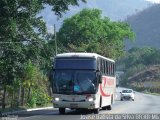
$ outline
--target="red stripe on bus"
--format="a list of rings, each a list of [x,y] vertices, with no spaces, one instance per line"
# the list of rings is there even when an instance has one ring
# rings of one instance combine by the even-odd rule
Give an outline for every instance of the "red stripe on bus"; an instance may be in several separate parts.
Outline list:
[[[107,83],[107,86],[114,86],[114,79],[111,79],[110,77],[110,79],[105,76],[103,76],[102,79],[104,82],[104,87],[105,87]]]
[[[102,85],[101,83],[100,85],[100,89],[101,95],[107,97],[112,96],[109,94],[104,92],[102,88]],[[103,87],[105,87],[107,82],[107,77],[103,77],[102,80],[103,80],[102,83],[104,81],[104,86]]]
[[[100,83],[100,89],[101,95],[107,97],[112,96],[109,94],[104,92],[102,88],[102,85]]]

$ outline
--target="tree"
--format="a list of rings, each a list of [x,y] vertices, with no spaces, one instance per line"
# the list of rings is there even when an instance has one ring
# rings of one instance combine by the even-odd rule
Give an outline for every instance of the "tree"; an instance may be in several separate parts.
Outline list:
[[[132,39],[134,38],[134,34],[130,27],[127,23],[121,22],[114,22],[110,20],[110,19],[106,17],[102,17],[102,11],[97,9],[83,9],[82,11],[70,18],[64,20],[62,27],[60,29],[58,34],[59,46],[64,47],[65,51],[72,51],[81,50],[89,52],[94,52],[99,53],[107,57],[113,58],[115,59],[123,54],[124,50],[124,40],[128,39]]]
[[[131,84],[131,82],[129,78],[135,77],[133,76],[135,75],[145,70],[145,69],[148,70],[150,66],[156,65],[160,64],[160,50],[158,49],[147,47],[143,47],[145,48],[133,48],[128,51],[125,57],[122,57],[119,61],[118,59],[117,66],[118,67],[120,67],[120,65],[124,64],[123,66],[123,70],[125,70],[124,77],[125,80],[121,82],[123,83],[127,83],[126,84],[128,83]]]
[[[24,71],[25,65],[29,58],[35,64],[40,65],[37,67],[41,67],[41,63],[46,64],[41,61],[45,61],[44,55],[42,56],[45,45],[48,41],[46,39],[48,35],[45,23],[42,18],[42,17],[37,16],[38,13],[43,9],[44,9],[45,5],[49,5],[52,6],[52,11],[59,17],[61,17],[63,12],[67,11],[69,5],[78,5],[78,0],[28,0],[30,1],[24,0],[1,0],[0,3],[0,57],[0,69],[1,71],[0,78],[3,82],[3,92],[4,90],[3,99],[3,108],[5,108],[5,104],[6,88],[7,85],[12,85],[14,79],[22,80],[21,79]],[[84,2],[86,1],[84,0],[80,0]],[[48,59],[50,57],[47,57],[47,61]]]
[[[48,95],[48,89],[49,87],[47,83],[46,76],[44,76],[37,66],[35,66],[29,59],[27,63],[26,62],[25,70],[22,81],[22,85],[23,87],[26,91],[26,95],[24,96],[27,96],[21,99],[26,99],[28,106],[31,107],[35,106],[36,104],[40,104],[42,105],[48,102],[47,98],[48,99],[49,98]]]

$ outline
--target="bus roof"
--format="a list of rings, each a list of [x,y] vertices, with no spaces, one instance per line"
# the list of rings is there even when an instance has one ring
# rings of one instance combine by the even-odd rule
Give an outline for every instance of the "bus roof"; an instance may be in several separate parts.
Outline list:
[[[85,53],[81,52],[83,53],[64,53],[56,55],[55,59],[56,58],[62,58],[75,57],[82,57],[86,58],[84,57],[89,58],[96,58],[97,59],[99,57],[107,60],[112,62],[116,62],[115,61],[109,58],[107,58],[97,54],[98,53]]]

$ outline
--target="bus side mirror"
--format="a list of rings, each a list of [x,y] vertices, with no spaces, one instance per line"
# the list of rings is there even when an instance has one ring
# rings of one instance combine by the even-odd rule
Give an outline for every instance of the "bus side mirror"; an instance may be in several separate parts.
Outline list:
[[[99,82],[101,85],[102,81],[102,75],[100,74],[98,76]]]
[[[97,75],[97,78],[99,83],[101,84],[102,82],[102,75],[100,71],[98,70],[96,71]]]

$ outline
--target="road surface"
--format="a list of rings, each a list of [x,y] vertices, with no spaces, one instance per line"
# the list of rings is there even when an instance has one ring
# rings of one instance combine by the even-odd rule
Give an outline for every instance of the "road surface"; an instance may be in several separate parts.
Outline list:
[[[100,111],[99,115],[104,114],[102,115],[115,114],[120,114],[124,113],[125,114],[136,113],[141,114],[146,113],[159,113],[160,115],[160,96],[157,96],[146,94],[136,92],[135,95],[135,101],[120,101],[119,98],[119,92],[120,92],[122,88],[118,88],[117,91],[117,101],[116,99],[114,106],[113,104],[112,109],[111,111],[107,110],[100,110]],[[58,109],[48,109],[46,110],[42,110],[32,111],[28,112],[20,113],[16,116],[18,116],[18,120],[74,120],[87,119],[91,119],[84,116],[86,116],[93,115],[92,111],[76,111],[68,109],[65,115],[59,115]]]

